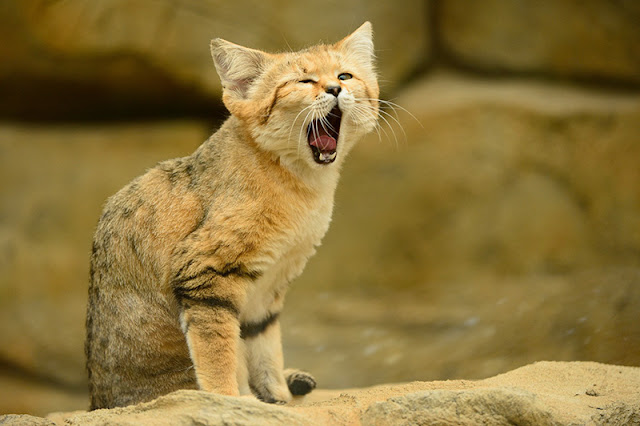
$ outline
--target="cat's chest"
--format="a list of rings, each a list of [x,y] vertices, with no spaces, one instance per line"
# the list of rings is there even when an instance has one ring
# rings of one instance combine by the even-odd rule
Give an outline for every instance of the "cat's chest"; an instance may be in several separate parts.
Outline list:
[[[270,312],[276,312],[282,309],[283,297],[292,281],[302,273],[308,260],[316,252],[315,248],[320,244],[323,237],[328,229],[331,218],[332,205],[327,205],[310,211],[304,216],[299,217],[299,222],[293,227],[282,232],[282,239],[277,252],[263,268],[261,276],[248,287],[246,304],[241,315],[242,321],[253,321],[261,319]]]
[[[301,273],[306,262],[315,252],[315,248],[320,245],[322,240],[328,229],[331,220],[332,204],[326,203],[297,216],[299,220],[287,229],[283,230],[278,249],[269,265],[265,269],[265,275],[277,276],[280,281],[290,281]]]

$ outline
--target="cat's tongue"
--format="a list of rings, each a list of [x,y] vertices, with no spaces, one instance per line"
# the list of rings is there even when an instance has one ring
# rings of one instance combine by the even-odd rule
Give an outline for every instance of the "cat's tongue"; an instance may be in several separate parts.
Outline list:
[[[336,139],[326,134],[322,134],[315,137],[311,136],[309,144],[324,152],[330,152],[335,151],[337,147],[337,143]]]
[[[337,104],[329,113],[326,117],[312,121],[307,128],[307,139],[313,155],[315,162],[321,164],[330,164],[337,158],[337,143],[339,136],[340,126],[342,114]]]

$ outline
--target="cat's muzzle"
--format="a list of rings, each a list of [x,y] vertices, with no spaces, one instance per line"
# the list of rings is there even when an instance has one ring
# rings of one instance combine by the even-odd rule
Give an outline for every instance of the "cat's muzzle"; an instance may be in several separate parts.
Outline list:
[[[337,156],[337,143],[339,136],[340,127],[342,115],[340,108],[336,105],[327,116],[314,120],[308,125],[307,132],[307,137],[315,162],[321,164],[328,164],[333,162]]]

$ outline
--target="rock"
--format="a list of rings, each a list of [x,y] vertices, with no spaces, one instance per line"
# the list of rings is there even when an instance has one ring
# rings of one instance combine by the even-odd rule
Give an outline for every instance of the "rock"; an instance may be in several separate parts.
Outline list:
[[[75,0],[55,3],[39,0],[23,2],[4,2],[0,7],[0,36],[4,42],[0,49],[0,115],[54,118],[110,116],[123,117],[180,114],[208,115],[221,98],[221,86],[209,53],[209,41],[217,36],[250,47],[273,51],[297,49],[322,41],[336,42],[368,19],[373,22],[380,69],[385,81],[380,87],[388,92],[429,56],[427,14],[423,2],[412,0],[400,7],[384,1],[349,0],[340,2],[313,1],[272,3],[248,0],[230,2],[211,0],[194,3],[187,0],[169,2],[112,0],[90,3]],[[331,19],[318,19],[319,15],[330,15]],[[350,10],[350,13],[336,13],[337,10]]]
[[[508,390],[497,388],[462,391],[449,391],[439,390],[415,393],[374,404],[368,408],[362,416],[362,425],[415,425],[419,424],[428,425],[440,424],[473,425],[483,424],[500,425],[556,425],[551,416],[537,401],[534,394],[513,389]]]
[[[41,412],[43,400],[55,401],[53,397],[42,398],[54,387],[68,396],[65,409],[84,408],[86,404],[86,375],[84,365],[84,327],[88,280],[88,262],[93,232],[104,201],[127,182],[161,160],[191,153],[208,135],[207,126],[197,122],[166,122],[122,125],[52,126],[34,127],[8,124],[0,125],[0,181],[11,183],[1,187],[0,214],[0,335],[6,344],[0,345],[1,376],[6,377],[0,382],[11,386],[0,385],[0,413],[20,407],[25,413]],[[82,406],[71,406],[77,393],[82,393]]]
[[[597,0],[582,1],[568,0],[549,2],[528,2],[505,0],[493,0],[486,2],[470,2],[457,0],[439,1],[435,19],[438,24],[438,35],[443,50],[459,64],[472,69],[490,71],[504,71],[624,83],[640,84],[640,4],[633,1],[620,1],[604,2]]]
[[[476,424],[563,425],[586,424],[637,424],[640,417],[640,396],[637,391],[640,381],[640,368],[578,362],[565,363],[553,362],[539,362],[495,377],[478,381],[415,382],[396,385],[382,385],[370,388],[335,391],[317,391],[284,407],[266,404],[251,398],[226,397],[201,391],[186,390],[178,391],[149,402],[127,407],[83,413],[57,413],[47,417],[57,424],[83,425],[114,424],[130,425],[219,424],[254,425],[271,424],[314,425],[358,425],[448,424],[465,425]],[[601,392],[594,397],[586,390],[596,388]]]
[[[151,402],[123,408],[97,410],[89,413],[73,415],[64,419],[66,425],[102,425],[107,424],[132,425],[148,424],[163,425],[225,424],[242,425],[302,425],[309,424],[308,420],[302,415],[278,406],[261,402],[252,398],[239,398],[225,397],[206,392],[189,390],[182,390],[159,398]]]
[[[443,424],[470,425],[481,424],[511,425],[636,424],[640,418],[640,397],[632,394],[636,381],[640,379],[640,369],[636,368],[609,366],[593,363],[572,363],[538,362],[492,378],[475,382],[446,382],[434,383],[433,389],[407,394],[370,405],[361,418],[363,425]],[[612,380],[607,397],[594,398],[584,391],[590,386],[600,387],[609,385]]]
[[[46,419],[29,415],[17,415],[12,414],[8,415],[0,415],[0,425],[40,426],[55,426],[55,423]]]
[[[589,362],[566,363],[562,362],[538,362],[479,382],[488,387],[497,386],[511,386],[536,395],[537,402],[552,414],[554,421],[558,424],[640,424],[640,396],[635,388],[640,377],[640,368],[609,365]],[[590,390],[598,389],[595,397]]]

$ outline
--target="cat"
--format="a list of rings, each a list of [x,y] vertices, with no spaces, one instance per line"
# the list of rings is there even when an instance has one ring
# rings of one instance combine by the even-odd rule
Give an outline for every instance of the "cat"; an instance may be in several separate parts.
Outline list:
[[[328,229],[341,165],[356,141],[376,127],[379,111],[379,89],[376,75],[371,23],[367,22],[336,44],[314,46],[301,51],[274,54],[246,48],[218,38],[211,41],[212,57],[223,86],[223,103],[231,114],[220,128],[190,156],[161,162],[108,199],[96,229],[92,248],[87,319],[86,353],[91,409],[125,406],[152,399],[179,389],[199,389],[230,396],[253,395],[265,402],[282,404],[315,388],[315,379],[306,371],[284,370],[279,317],[289,283],[300,274]]]

